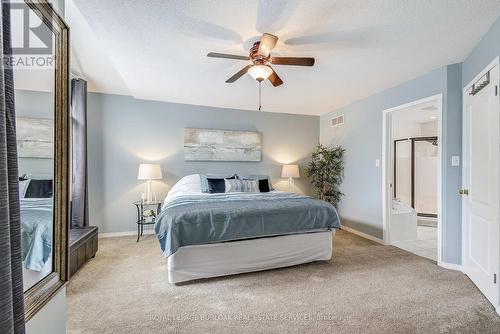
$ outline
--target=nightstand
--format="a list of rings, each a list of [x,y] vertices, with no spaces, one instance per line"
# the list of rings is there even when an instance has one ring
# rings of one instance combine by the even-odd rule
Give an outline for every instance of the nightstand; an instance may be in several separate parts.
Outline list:
[[[137,243],[143,234],[144,226],[147,225],[151,225],[155,224],[155,217],[153,217],[151,221],[146,221],[146,217],[144,217],[144,211],[150,208],[156,208],[156,217],[160,213],[161,209],[162,202],[156,201],[144,202],[146,201],[137,201],[132,203],[136,206],[137,212]]]

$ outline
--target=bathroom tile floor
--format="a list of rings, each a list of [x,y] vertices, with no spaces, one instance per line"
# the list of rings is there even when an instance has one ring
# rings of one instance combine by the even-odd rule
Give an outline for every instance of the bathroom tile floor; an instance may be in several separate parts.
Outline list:
[[[432,260],[437,261],[437,228],[433,227],[423,226],[417,226],[417,239],[415,240],[401,241],[393,243],[393,245],[400,248],[420,256],[428,258]]]

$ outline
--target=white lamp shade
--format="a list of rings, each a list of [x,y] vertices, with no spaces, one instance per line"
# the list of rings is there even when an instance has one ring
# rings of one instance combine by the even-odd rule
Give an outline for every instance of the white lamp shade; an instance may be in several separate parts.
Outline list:
[[[140,164],[139,167],[138,176],[138,180],[149,180],[162,179],[162,175],[161,166],[158,164]]]
[[[283,164],[281,177],[286,178],[299,178],[300,176],[299,169],[298,165],[284,165]]]
[[[273,71],[270,66],[264,65],[254,65],[248,69],[247,73],[251,75],[255,80],[260,81],[266,80],[273,72]]]

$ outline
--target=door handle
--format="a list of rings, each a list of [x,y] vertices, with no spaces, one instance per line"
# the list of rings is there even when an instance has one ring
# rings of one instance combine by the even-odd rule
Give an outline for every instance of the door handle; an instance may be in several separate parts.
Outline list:
[[[469,190],[467,189],[460,189],[459,192],[459,194],[463,195],[467,195],[469,194]]]

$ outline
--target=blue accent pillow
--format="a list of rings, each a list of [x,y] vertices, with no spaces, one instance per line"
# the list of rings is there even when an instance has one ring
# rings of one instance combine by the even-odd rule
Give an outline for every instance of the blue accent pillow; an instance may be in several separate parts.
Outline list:
[[[269,180],[267,179],[262,179],[258,180],[259,184],[259,188],[260,192],[270,192],[271,189],[269,185]]]
[[[207,178],[208,186],[208,193],[225,193],[225,179],[215,178]]]
[[[208,178],[213,179],[223,179],[221,180],[228,179],[236,179],[237,177],[237,175],[236,174],[222,175],[208,175],[200,174],[201,188],[202,193],[209,193],[209,191]]]
[[[51,180],[41,180],[31,179],[25,194],[25,198],[49,198],[53,197],[53,181]]]

